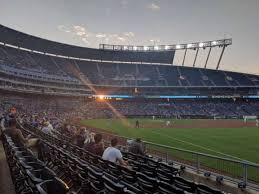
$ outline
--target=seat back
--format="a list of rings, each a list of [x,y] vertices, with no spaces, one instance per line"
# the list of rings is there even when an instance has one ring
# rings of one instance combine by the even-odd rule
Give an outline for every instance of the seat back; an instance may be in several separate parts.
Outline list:
[[[104,186],[103,185],[103,180],[102,178],[103,174],[100,169],[98,171],[98,168],[93,166],[89,166],[88,168],[87,166],[88,174],[88,179],[90,183],[90,189],[94,191],[94,192],[98,192],[102,190]]]
[[[173,182],[175,186],[184,190],[188,192],[194,192],[196,191],[196,187],[195,183],[187,180],[181,177],[174,177]]]
[[[184,190],[176,187],[173,185],[163,181],[162,181],[160,182],[159,183],[158,188],[159,194],[185,194]]]
[[[224,193],[220,191],[207,186],[202,184],[198,184],[197,187],[197,194],[222,194]]]
[[[45,181],[36,185],[37,189],[40,194],[66,194],[69,188],[68,187],[63,181],[56,177],[52,180]]]
[[[136,174],[137,176],[137,183],[139,187],[143,192],[150,193],[155,193],[157,189],[157,179],[153,178],[151,178],[148,176],[142,173],[137,172]]]
[[[105,174],[102,178],[103,178],[105,190],[108,193],[119,194],[123,193],[123,191],[125,187],[124,185],[117,183]]]
[[[121,168],[120,172],[121,170],[121,173],[123,181],[124,181],[130,184],[134,184],[136,181],[136,171],[132,170],[128,169],[130,168],[123,167],[119,167]]]

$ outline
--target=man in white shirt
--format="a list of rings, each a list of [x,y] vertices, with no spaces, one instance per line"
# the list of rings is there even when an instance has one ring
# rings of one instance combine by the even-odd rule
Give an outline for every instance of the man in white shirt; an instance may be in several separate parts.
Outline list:
[[[107,160],[111,162],[118,163],[121,165],[126,166],[127,164],[123,159],[123,157],[119,149],[116,148],[117,144],[118,144],[118,140],[117,138],[113,138],[111,141],[111,147],[106,148],[103,154],[102,158],[105,160]]]

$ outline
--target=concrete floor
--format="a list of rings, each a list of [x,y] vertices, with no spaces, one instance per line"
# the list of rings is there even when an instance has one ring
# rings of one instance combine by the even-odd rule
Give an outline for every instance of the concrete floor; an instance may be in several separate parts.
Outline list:
[[[9,167],[6,160],[6,157],[3,146],[1,140],[0,142],[0,194],[15,194],[15,191],[10,174]]]

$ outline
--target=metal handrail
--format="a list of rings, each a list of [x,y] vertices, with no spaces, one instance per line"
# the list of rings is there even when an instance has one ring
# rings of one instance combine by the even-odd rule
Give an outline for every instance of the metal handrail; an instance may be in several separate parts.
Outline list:
[[[180,148],[164,145],[151,142],[146,141],[142,141],[146,144],[154,145],[155,146],[164,148],[171,149],[184,152],[197,155],[203,156],[215,159],[218,159],[226,161],[240,164],[247,165],[254,167],[259,168],[259,164],[248,161],[243,160],[239,160],[228,158],[212,155],[199,152],[197,152],[193,151]]]

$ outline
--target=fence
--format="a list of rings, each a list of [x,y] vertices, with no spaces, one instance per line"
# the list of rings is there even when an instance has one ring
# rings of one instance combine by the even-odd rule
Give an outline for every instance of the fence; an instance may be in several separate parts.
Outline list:
[[[145,142],[146,151],[151,154],[155,156],[159,157],[163,159],[167,162],[173,162],[179,164],[184,165],[192,169],[198,173],[209,172],[213,175],[218,176],[222,176],[229,181],[236,183],[243,182],[249,187],[259,191],[259,164],[257,164],[245,161],[237,160],[230,158],[223,157],[206,154],[187,150],[174,147],[157,144],[149,142]]]

